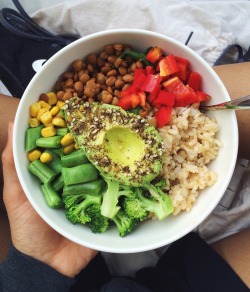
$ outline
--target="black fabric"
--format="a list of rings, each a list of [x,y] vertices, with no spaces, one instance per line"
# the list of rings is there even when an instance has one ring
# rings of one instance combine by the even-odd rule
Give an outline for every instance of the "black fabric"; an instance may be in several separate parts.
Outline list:
[[[190,233],[175,242],[168,248],[155,267],[144,268],[137,272],[136,277],[132,279],[128,278],[122,278],[112,277],[109,272],[106,264],[100,253],[89,266],[78,275],[77,282],[71,289],[70,292],[87,292],[90,287],[96,292],[130,291],[145,292],[151,291],[160,292],[223,292],[245,292],[249,290],[243,282],[226,262],[204,241],[195,233]]]
[[[45,291],[56,292],[70,291],[71,292],[81,291],[102,292],[124,291],[147,292],[152,291],[159,292],[163,291],[170,292],[225,292],[244,292],[250,291],[246,286],[225,261],[216,253],[195,233],[191,233],[172,244],[161,258],[155,267],[144,268],[137,272],[135,279],[129,279],[117,277],[111,277],[106,264],[100,253],[74,280],[64,276],[46,265],[17,251],[14,247],[11,247],[9,254],[5,262],[0,264],[0,291],[7,292]]]
[[[100,252],[89,264],[86,269],[82,270],[76,277],[76,281],[74,285],[70,288],[70,292],[86,292],[92,290],[97,290],[112,279],[112,277],[107,266],[105,261]]]
[[[64,292],[68,291],[71,286],[75,283],[75,279],[69,278],[59,273],[47,265],[30,257],[25,255],[17,250],[12,246],[5,261],[0,264],[0,292],[24,292],[31,291],[42,292],[46,291],[51,292]]]
[[[32,66],[35,61],[40,60],[45,60],[44,62],[61,49],[78,38],[77,36],[56,36],[36,24],[27,14],[22,7],[18,0],[13,0],[13,2],[19,10],[20,13],[12,9],[4,8],[0,11],[0,38],[1,42],[0,49],[0,79],[13,96],[17,97],[21,97],[28,84],[36,72]]]
[[[134,280],[133,279],[129,279],[117,277],[118,278],[114,278],[108,282],[103,285],[99,290],[94,290],[90,292],[153,292],[153,290],[149,289],[146,287],[140,284]]]
[[[247,292],[249,290],[228,264],[207,244],[199,236],[194,233],[189,233],[189,234],[172,244],[158,262],[155,268],[147,268],[143,269],[137,273],[137,280],[153,290],[159,292],[163,291],[172,292],[187,292],[191,291],[194,292],[198,291],[207,292],[220,292],[224,291],[231,292]]]
[[[69,292],[113,292],[111,291],[118,292],[152,292],[152,290],[136,282],[136,279],[127,278],[123,277],[115,277],[110,274],[108,267],[100,252],[90,263],[88,266],[77,275],[75,284],[70,288]]]

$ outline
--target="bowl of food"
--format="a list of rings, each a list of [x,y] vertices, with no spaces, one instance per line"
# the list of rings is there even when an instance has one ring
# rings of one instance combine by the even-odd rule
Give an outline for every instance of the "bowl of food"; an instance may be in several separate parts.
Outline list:
[[[131,29],[120,29],[96,33],[82,38],[67,46],[49,59],[31,81],[24,93],[17,111],[14,128],[14,160],[20,182],[32,206],[49,225],[65,237],[77,243],[97,250],[115,253],[131,253],[145,251],[161,247],[175,241],[194,229],[211,213],[222,197],[230,181],[236,163],[238,144],[238,133],[236,117],[233,111],[202,112],[199,107],[202,102],[215,103],[231,100],[222,82],[210,66],[199,56],[185,45],[171,38],[154,32]]]

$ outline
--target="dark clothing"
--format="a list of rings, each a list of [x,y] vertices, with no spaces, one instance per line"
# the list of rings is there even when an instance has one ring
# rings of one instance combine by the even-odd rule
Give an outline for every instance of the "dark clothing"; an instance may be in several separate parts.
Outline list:
[[[24,254],[20,252],[12,246],[6,259],[0,266],[0,292],[26,292],[31,291],[42,292],[59,291],[61,292],[68,291],[71,286],[75,283],[75,279],[68,278],[58,272],[49,266]]]
[[[23,254],[12,247],[6,260],[0,266],[0,292],[25,292],[29,291],[46,292],[80,291],[105,292],[127,291],[132,292],[166,291],[189,292],[187,291],[216,292],[236,292],[244,292],[249,290],[246,286],[225,261],[216,253],[199,237],[195,233],[191,233],[172,244],[161,258],[155,267],[144,268],[137,272],[135,279],[112,277],[109,272],[104,260],[100,254],[74,279],[66,277],[44,264]]]

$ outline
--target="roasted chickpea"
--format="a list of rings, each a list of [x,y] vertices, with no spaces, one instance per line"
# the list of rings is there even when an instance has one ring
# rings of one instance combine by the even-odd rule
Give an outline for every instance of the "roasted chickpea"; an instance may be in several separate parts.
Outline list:
[[[83,67],[83,60],[79,59],[77,60],[75,60],[72,65],[75,72],[76,71],[80,71]]]
[[[63,73],[61,80],[58,80],[56,84],[57,99],[63,101],[70,99],[73,95],[92,102],[95,101],[116,105],[118,104],[121,91],[131,86],[133,79],[133,73],[136,68],[143,68],[144,64],[140,61],[136,61],[129,57],[124,58],[126,59],[119,58],[125,50],[132,50],[129,45],[118,43],[106,45],[100,53],[90,53],[85,60],[77,59],[72,62],[72,70],[68,70]],[[151,110],[145,106],[142,111],[147,111]]]
[[[93,53],[89,55],[88,54],[87,61],[88,63],[92,65],[96,65],[97,63],[97,56]]]
[[[105,52],[108,54],[106,55],[110,55],[114,54],[115,51],[113,46],[111,45],[109,45],[105,47]]]
[[[111,94],[107,91],[102,91],[101,96],[101,100],[103,103],[110,104],[112,102],[113,98],[112,94]]]
[[[114,96],[111,104],[114,105],[116,105],[117,106],[119,102],[119,98],[116,96]]]

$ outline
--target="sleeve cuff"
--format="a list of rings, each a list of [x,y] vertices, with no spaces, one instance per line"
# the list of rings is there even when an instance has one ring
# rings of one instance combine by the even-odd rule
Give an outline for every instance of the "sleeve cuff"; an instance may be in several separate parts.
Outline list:
[[[8,255],[6,259],[0,266],[0,276],[1,280],[0,285],[0,291],[17,291],[21,292],[32,291],[44,291],[59,292],[68,291],[71,286],[75,283],[75,280],[63,275],[55,270],[49,266],[33,258],[24,254],[19,251],[12,245],[9,251]]]

